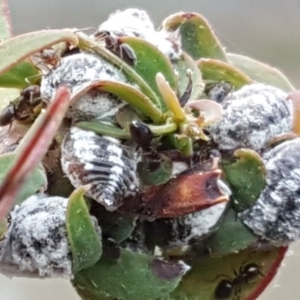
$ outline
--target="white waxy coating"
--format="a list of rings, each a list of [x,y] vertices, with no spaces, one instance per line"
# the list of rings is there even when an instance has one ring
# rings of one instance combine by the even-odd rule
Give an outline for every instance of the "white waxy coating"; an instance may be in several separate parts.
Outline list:
[[[262,149],[269,140],[278,135],[292,131],[293,123],[293,113],[291,101],[286,100],[288,94],[277,88],[262,84],[254,84],[245,86],[238,91],[228,95],[226,99],[221,103],[224,109],[224,116],[219,122],[206,128],[221,150],[232,150],[244,147],[256,150]]]
[[[100,57],[93,54],[85,53],[79,53],[69,56],[63,57],[58,67],[42,77],[41,88],[41,93],[43,97],[51,99],[59,85],[64,84],[68,86],[74,91],[84,85],[85,85],[94,80],[108,80],[128,83],[128,81],[123,73],[117,68]],[[79,98],[76,102],[71,105],[67,114],[67,117],[76,120],[84,120],[98,118],[102,118],[114,115],[119,108],[125,105],[125,102],[108,93],[93,90]]]
[[[156,31],[152,22],[150,18],[145,11],[137,9],[129,9],[122,11],[118,11],[114,13],[109,16],[108,20],[99,25],[98,31],[108,31],[112,34],[116,36],[121,36],[138,37],[144,39],[155,46],[165,55],[171,60],[177,60],[181,57],[182,51],[180,45],[180,38],[178,32],[167,32],[163,30],[159,31]]]
[[[178,226],[184,228],[184,235],[180,236],[179,238],[183,243],[185,245],[195,241],[203,239],[209,232],[211,232],[216,225],[220,220],[220,219],[224,214],[227,204],[228,203],[222,203],[215,205],[206,209],[187,215],[178,219],[178,221],[173,223],[174,230],[178,230]]]
[[[238,215],[241,220],[258,235],[268,240],[277,245],[287,245],[292,242],[300,239],[300,137],[296,139],[284,142],[268,152],[264,157],[265,165],[267,171],[266,182],[266,186],[255,203],[252,207],[242,212]]]
[[[68,199],[61,197],[46,197],[46,195],[33,195],[19,205],[17,205],[11,213],[11,225],[7,237],[7,243],[5,246],[5,251],[0,261],[0,271],[9,276],[44,277],[57,277],[73,279],[72,268],[72,256],[67,236],[66,221],[66,212]],[[92,221],[100,238],[101,230],[95,218],[91,217]]]
[[[43,198],[33,195],[20,205],[17,205],[11,213],[12,219],[11,231],[5,253],[1,261],[1,265],[9,264],[16,267],[20,274],[25,273],[35,273],[39,276],[44,277],[59,277],[72,278],[72,264],[65,223],[65,216],[68,199],[60,197],[55,197]]]
[[[139,185],[136,168],[139,160],[138,155],[134,148],[123,145],[116,139],[98,135],[90,131],[86,131],[75,127],[72,127],[66,136],[62,145],[62,154],[61,158],[62,168],[74,187],[79,187],[85,185],[90,185],[88,192],[89,196],[106,207],[107,210],[115,210],[121,205],[124,197],[135,194]]]

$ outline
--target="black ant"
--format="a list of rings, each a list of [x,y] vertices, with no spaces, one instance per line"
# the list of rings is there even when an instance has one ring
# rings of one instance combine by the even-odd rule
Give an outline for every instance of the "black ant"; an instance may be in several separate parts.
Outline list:
[[[36,85],[32,85],[23,89],[20,94],[20,97],[11,102],[4,108],[0,114],[0,126],[5,126],[11,124],[15,120],[25,123],[33,121],[36,116],[42,108],[43,104],[40,92],[40,87]]]
[[[124,43],[118,38],[111,35],[110,32],[106,31],[102,31],[98,32],[94,35],[96,39],[103,40],[104,40],[105,44],[105,47],[125,62],[131,66],[135,66],[136,65],[137,59],[134,50],[128,45]]]
[[[229,93],[233,90],[233,86],[230,84],[226,82],[218,82],[220,83],[212,84],[207,84],[206,88],[205,86],[205,91],[208,96],[209,99],[212,100],[216,101],[218,103],[222,103],[223,101]]]
[[[233,296],[235,300],[239,298],[242,286],[256,279],[259,275],[263,277],[264,276],[261,272],[259,266],[255,263],[250,263],[240,267],[239,272],[234,271],[235,278],[233,279],[228,278],[224,275],[219,275],[227,278],[221,280],[218,284],[214,292],[214,298],[217,300],[224,300],[229,298]]]

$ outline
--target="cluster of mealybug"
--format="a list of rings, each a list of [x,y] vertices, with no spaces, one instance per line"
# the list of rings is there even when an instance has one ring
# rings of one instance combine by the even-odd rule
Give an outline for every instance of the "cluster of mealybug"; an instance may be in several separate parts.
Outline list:
[[[280,134],[291,132],[293,127],[293,110],[291,101],[287,101],[287,94],[279,89],[274,87],[262,84],[252,84],[243,87],[239,90],[228,95],[221,104],[224,109],[224,116],[221,121],[207,128],[212,138],[218,145],[219,149],[226,150],[232,150],[240,148],[249,148],[257,151],[262,149],[268,141]]]
[[[47,197],[44,195],[33,195],[22,203],[14,208],[10,215],[11,218],[9,228],[4,238],[0,243],[0,253],[2,253],[0,261],[0,269],[2,273],[12,276],[24,276],[57,277],[72,278],[72,258],[71,251],[67,236],[66,223],[66,210],[68,199],[60,197]],[[97,232],[101,237],[101,230],[95,218],[91,217]]]
[[[110,211],[121,210],[124,201],[144,192],[141,187],[137,166],[141,159],[140,152],[136,152],[136,145],[129,144],[133,141],[141,148],[141,152],[152,151],[151,144],[156,138],[149,128],[141,122],[133,121],[129,127],[131,141],[127,143],[117,139],[72,126],[67,132],[61,145],[61,160],[62,170],[75,188],[83,186],[87,187],[87,195]],[[66,210],[68,199],[60,197],[48,197],[34,195],[12,210],[8,229],[0,243],[0,271],[9,275],[17,275],[72,278],[72,257],[66,229]],[[219,86],[207,93],[209,98],[220,103],[224,109],[224,118],[206,129],[220,150],[233,150],[243,147],[254,149],[262,153],[267,142],[278,135],[293,131],[293,107],[285,92],[274,87],[261,84],[251,84],[233,93],[228,85]],[[237,215],[257,235],[277,245],[285,245],[300,238],[300,170],[298,166],[299,158],[300,138],[281,144],[263,155],[266,167],[266,186],[253,206]],[[41,79],[41,91],[25,90],[21,93],[22,99],[36,105],[32,100],[41,101],[41,97],[51,99],[60,85],[64,84],[70,87],[74,93],[94,80],[108,80],[131,84],[121,70],[99,56],[94,54],[81,52],[63,57],[58,56],[54,49],[43,49],[40,54],[41,63],[50,68]],[[112,15],[107,21],[101,24],[92,38],[104,43],[106,48],[118,56],[126,63],[133,66],[137,63],[136,55],[129,45],[123,44],[120,38],[124,36],[142,38],[155,46],[171,60],[179,59],[182,53],[180,42],[177,32],[156,31],[148,15],[142,10],[129,9]],[[190,245],[208,237],[216,231],[220,222],[227,212],[228,204],[224,202],[198,212],[192,202],[193,212],[185,215],[184,211],[185,197],[173,204],[163,202],[173,191],[168,194],[159,194],[156,203],[146,203],[151,209],[150,218],[161,218],[165,220],[155,220],[151,225],[167,224],[169,239],[166,246]],[[72,125],[81,120],[87,120],[112,118],[126,103],[109,93],[93,90],[80,97],[70,107],[66,117],[72,120]],[[233,279],[227,278],[218,282],[214,295],[216,299],[227,299],[234,293],[238,296],[243,285],[261,274],[258,265],[252,263],[241,267]],[[26,107],[9,106],[4,116],[0,117],[0,125],[7,125],[14,119],[28,118],[30,114]],[[130,237],[124,240],[121,246],[136,251],[147,252],[144,236],[136,229]],[[116,260],[121,256],[120,244],[109,237],[105,237],[104,252],[110,252],[110,259]],[[203,188],[202,199],[206,193],[211,192],[210,198],[214,198],[213,185],[208,180],[201,183],[197,181],[197,187]],[[219,177],[214,181],[219,189],[218,193],[229,198],[231,192]],[[187,89],[180,99],[181,106],[186,106],[190,97],[193,83],[190,77]],[[189,167],[183,162],[174,163],[172,177],[176,177]],[[96,219],[91,217],[97,232],[101,236],[101,231]],[[138,211],[141,225],[144,216]],[[195,198],[195,190],[190,194]],[[26,116],[18,115],[19,111]],[[169,198],[177,198],[173,194]]]

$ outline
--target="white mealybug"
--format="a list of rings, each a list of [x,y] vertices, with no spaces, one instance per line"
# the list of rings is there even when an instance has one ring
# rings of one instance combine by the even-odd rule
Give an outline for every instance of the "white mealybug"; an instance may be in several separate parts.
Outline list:
[[[66,223],[66,211],[68,199],[60,197],[47,197],[44,195],[33,195],[19,205],[17,205],[11,213],[11,224],[8,237],[8,241],[5,247],[5,250],[0,262],[0,269],[1,273],[11,276],[46,277],[53,277],[72,278],[72,257],[70,247],[67,236]],[[96,220],[92,217],[93,222],[98,233],[100,236],[101,232]]]
[[[286,99],[288,94],[277,88],[259,83],[245,86],[239,90],[228,95],[221,104],[224,109],[224,117],[217,123],[206,128],[214,141],[222,150],[232,150],[244,147],[259,151],[265,146],[266,142],[278,135],[285,133],[291,132],[293,127],[293,115],[292,102]]]
[[[64,84],[70,87],[73,91],[94,80],[106,80],[124,82],[128,83],[128,81],[123,73],[119,69],[97,55],[86,53],[79,53],[69,56],[63,57],[58,67],[42,77],[41,88],[41,95],[46,98],[51,99],[59,85]],[[74,103],[70,107],[66,117],[76,121],[81,120],[87,120],[97,118],[102,118],[114,115],[119,108],[124,106],[125,103],[113,95],[105,92],[101,92],[96,90],[92,90],[81,97]]]
[[[117,209],[122,203],[124,197],[135,194],[139,185],[139,181],[137,177],[137,166],[139,158],[135,148],[124,145],[122,145],[120,141],[116,139],[104,136],[100,136],[93,132],[80,129],[75,127],[71,127],[70,132],[66,135],[62,145],[62,149],[61,162],[63,171],[67,176],[74,187],[79,187],[85,185],[90,185],[87,194],[96,201],[105,206],[107,210],[111,211]]]
[[[145,11],[137,9],[129,9],[122,11],[118,11],[114,13],[109,16],[108,20],[99,25],[98,30],[96,36],[102,32],[109,32],[112,36],[119,37],[123,36],[136,37],[144,39],[148,42],[155,46],[166,56],[171,60],[178,60],[182,54],[179,35],[177,31],[173,32],[167,32],[163,29],[160,31],[156,31],[154,26],[150,18]]]
[[[168,242],[170,247],[177,246],[183,246],[195,243],[200,241],[215,232],[217,225],[220,221],[224,215],[228,203],[220,203],[209,208],[190,214],[181,217],[168,220],[164,221],[170,223],[170,229],[169,233],[171,237]]]
[[[266,186],[255,203],[252,207],[242,212],[238,215],[241,220],[258,235],[265,239],[270,241],[275,244],[280,245],[287,245],[292,242],[300,239],[300,137],[292,140],[284,142],[268,152],[264,157],[267,174],[266,177]]]

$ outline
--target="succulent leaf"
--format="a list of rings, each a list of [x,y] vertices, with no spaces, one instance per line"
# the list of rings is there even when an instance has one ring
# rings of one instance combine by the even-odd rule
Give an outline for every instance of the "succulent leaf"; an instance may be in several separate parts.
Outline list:
[[[44,191],[47,187],[47,177],[44,169],[40,167],[36,167],[26,181],[26,185],[23,186],[20,191],[15,201],[18,203],[22,202],[35,193]],[[0,182],[1,182],[7,173],[7,172],[16,159],[17,156],[16,153],[6,153],[1,155],[0,156]]]
[[[66,224],[68,235],[69,242],[71,246],[71,249],[73,261],[73,272],[76,273],[81,270],[88,268],[92,266],[101,258],[102,252],[102,244],[99,236],[91,220],[88,209],[83,196],[85,191],[83,187],[74,191],[70,196],[67,208],[66,219]]]
[[[126,131],[115,126],[111,124],[109,125],[100,121],[81,121],[76,124],[76,127],[78,127],[85,130],[90,130],[101,135],[106,135],[117,138],[122,139],[128,139],[130,138],[130,134]]]
[[[258,240],[258,238],[239,220],[235,211],[231,209],[225,217],[221,227],[213,236],[210,240],[205,243],[210,252],[211,256],[221,256],[237,252],[246,249],[250,246],[255,246]]]
[[[169,294],[177,286],[181,279],[188,269],[188,266],[180,262],[167,262],[159,260],[141,253],[134,253],[128,250],[122,249],[120,258],[116,263],[103,258],[92,267],[88,269],[83,270],[75,275],[73,282],[78,292],[84,299],[97,300],[110,296],[118,299],[129,300],[154,300]]]
[[[73,97],[72,101],[76,101],[79,97],[91,90],[95,88],[99,90],[111,93],[117,96],[121,99],[127,102],[137,109],[141,112],[150,117],[154,122],[158,122],[162,120],[163,116],[161,111],[150,101],[150,99],[141,92],[130,85],[124,83],[112,81],[102,80],[94,80],[86,85],[85,87],[78,91],[76,93]]]
[[[120,40],[124,43],[130,46],[134,51],[137,59],[136,63],[132,68],[146,81],[156,94],[160,97],[160,94],[155,81],[155,77],[158,72],[162,73],[166,79],[169,83],[171,88],[175,91],[177,87],[176,80],[172,65],[164,55],[154,46],[143,39],[131,37],[121,37]],[[160,99],[160,107],[166,110],[163,99]]]
[[[205,18],[199,14],[195,13],[177,13],[166,18],[163,22],[163,28],[167,31],[174,31],[178,29],[180,30],[182,49],[189,54],[192,58],[196,60],[202,58],[213,58],[218,59],[223,61],[227,61],[226,53],[218,40],[209,24]]]
[[[64,30],[45,30],[27,33],[22,35],[16,36],[0,44],[0,55],[1,59],[0,64],[0,73],[1,75],[10,69],[14,67],[31,55],[43,49],[51,46],[60,42],[68,42],[76,46],[78,42],[77,38],[71,30],[66,29]]]
[[[231,299],[232,296],[237,294],[239,299],[254,300],[259,296],[276,274],[278,268],[284,257],[287,248],[275,248],[265,251],[254,251],[248,250],[242,251],[218,258],[212,258],[207,255],[200,258],[187,261],[192,267],[190,272],[185,275],[179,285],[169,296],[161,298],[160,300],[182,300],[191,299],[195,300],[210,299],[216,299],[216,291],[222,280],[227,279],[231,281],[236,278],[234,271],[240,274],[242,266],[244,268],[248,265],[258,268],[260,273],[250,280],[241,282],[240,286],[234,286],[230,292],[229,296],[223,299]]]
[[[240,89],[243,85],[249,84],[253,82],[248,76],[238,69],[228,63],[219,60],[203,58],[199,60],[198,59],[197,64],[203,75],[203,79],[207,80],[211,80],[219,82],[223,81],[228,83],[232,85],[236,89]]]
[[[10,88],[17,88],[21,89],[27,86],[28,86],[28,84],[25,79],[29,79],[32,83],[37,83],[39,80],[38,76],[39,72],[37,68],[35,68],[33,64],[32,64],[28,61],[23,61],[8,71],[1,75],[0,76],[0,85],[1,87]],[[33,80],[30,79],[32,78]]]
[[[183,53],[180,60],[173,62],[173,65],[179,77],[178,80],[178,89],[180,97],[185,91],[188,84],[188,80],[187,71],[190,70],[192,74],[192,80],[193,86],[190,98],[190,100],[194,100],[199,99],[199,98],[202,93],[204,89],[204,84],[202,79],[202,75],[196,63],[187,53]]]
[[[0,3],[0,40],[8,39],[11,35],[11,23],[9,10],[8,6],[8,2],[5,0],[1,0]]]
[[[224,161],[223,168],[224,172],[229,183],[231,188],[232,193],[233,207],[236,211],[242,211],[252,206],[255,202],[264,188],[266,184],[265,178],[266,174],[265,166],[262,158],[255,151],[248,149],[239,149],[234,152],[234,156],[236,157],[237,161],[227,165]]]
[[[282,72],[279,70],[266,64],[251,58],[241,55],[229,53],[227,55],[229,61],[232,65],[240,70],[246,74],[252,79],[256,81],[274,86],[288,92],[295,90],[293,86]]]

